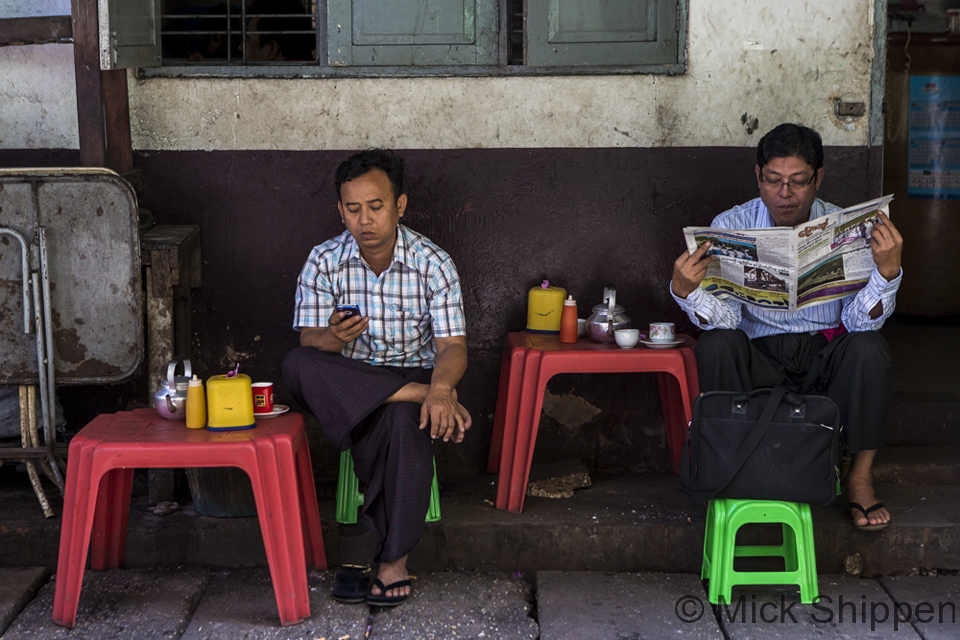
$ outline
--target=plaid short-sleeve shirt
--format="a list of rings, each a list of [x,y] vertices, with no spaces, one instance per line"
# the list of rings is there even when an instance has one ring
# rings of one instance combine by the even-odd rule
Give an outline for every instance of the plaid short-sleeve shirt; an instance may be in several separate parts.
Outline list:
[[[378,278],[362,258],[357,243],[348,231],[314,248],[299,275],[295,306],[294,329],[325,327],[337,304],[355,304],[370,321],[367,330],[356,340],[344,346],[343,355],[378,366],[433,367],[436,359],[434,339],[467,335],[459,277],[451,257],[426,237],[399,224],[393,263]]]

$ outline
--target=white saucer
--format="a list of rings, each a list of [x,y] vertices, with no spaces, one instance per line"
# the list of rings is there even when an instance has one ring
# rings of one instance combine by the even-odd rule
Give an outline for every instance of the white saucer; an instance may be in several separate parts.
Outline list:
[[[276,417],[280,415],[289,411],[289,406],[280,404],[275,404],[272,412],[268,413],[255,414],[255,419],[266,418],[271,418]]]
[[[684,341],[681,339],[676,339],[669,342],[660,342],[648,340],[640,340],[639,342],[645,345],[650,348],[655,349],[666,349],[674,347],[678,345],[683,344]]]

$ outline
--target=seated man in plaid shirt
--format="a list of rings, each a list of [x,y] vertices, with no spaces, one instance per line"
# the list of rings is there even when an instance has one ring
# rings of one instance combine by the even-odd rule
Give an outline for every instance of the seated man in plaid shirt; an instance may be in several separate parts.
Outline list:
[[[299,275],[294,326],[300,333],[300,345],[286,357],[283,367],[284,379],[293,397],[314,415],[323,431],[340,450],[351,450],[364,498],[362,519],[378,539],[374,562],[378,564],[377,579],[366,594],[364,581],[354,581],[353,587],[338,585],[333,597],[346,602],[366,602],[380,606],[400,604],[411,593],[406,558],[421,538],[433,475],[432,439],[461,443],[473,420],[458,400],[455,388],[466,370],[467,352],[461,288],[458,274],[449,255],[419,233],[399,224],[408,203],[403,190],[403,160],[388,150],[367,150],[351,156],[337,168],[338,207],[346,232],[314,248]],[[336,310],[339,305],[358,305],[360,314]]]

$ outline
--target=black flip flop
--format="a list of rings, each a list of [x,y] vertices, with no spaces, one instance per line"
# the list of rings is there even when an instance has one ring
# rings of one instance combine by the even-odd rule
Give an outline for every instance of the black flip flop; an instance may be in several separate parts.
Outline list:
[[[347,604],[358,604],[366,601],[371,583],[371,567],[363,565],[343,565],[336,575],[336,583],[331,595],[336,601]]]
[[[884,508],[883,502],[878,502],[871,506],[865,509],[860,504],[853,502],[848,502],[847,506],[851,516],[854,521],[853,524],[856,529],[869,532],[878,531],[887,528],[889,522],[875,524],[857,525],[854,516],[854,510],[861,512],[864,517],[868,518],[869,514],[879,509]]]
[[[382,591],[380,595],[367,594],[366,601],[369,605],[384,607],[393,607],[401,604],[410,596],[406,595],[389,597],[385,595],[387,591],[398,588],[412,585],[411,579],[407,579],[394,582],[388,585],[384,585],[378,577],[373,583]]]

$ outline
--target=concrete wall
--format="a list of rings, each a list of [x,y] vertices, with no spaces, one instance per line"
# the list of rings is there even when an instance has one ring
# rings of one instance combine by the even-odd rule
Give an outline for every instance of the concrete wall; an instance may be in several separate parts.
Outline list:
[[[672,263],[683,249],[681,227],[707,223],[720,211],[757,195],[752,166],[758,136],[781,121],[799,121],[820,129],[827,147],[827,176],[821,195],[839,204],[852,204],[879,192],[880,161],[866,118],[842,123],[832,114],[836,98],[864,102],[870,113],[874,0],[828,1],[724,3],[690,0],[688,74],[678,76],[368,79],[203,79],[130,77],[130,98],[135,162],[143,171],[142,203],[161,223],[202,225],[204,287],[194,295],[194,370],[210,375],[237,362],[254,377],[277,380],[280,360],[298,338],[290,328],[295,280],[310,247],[342,230],[335,208],[334,169],[347,151],[376,145],[403,149],[408,163],[409,225],[433,238],[454,257],[464,282],[471,365],[459,393],[475,418],[475,429],[464,446],[438,446],[438,462],[445,477],[482,469],[489,445],[503,334],[524,328],[527,291],[546,277],[571,290],[584,317],[610,284],[638,327],[655,320],[673,320],[683,332],[692,330],[666,292]],[[597,469],[667,469],[667,460],[655,376],[560,376],[550,383],[536,454],[538,459],[578,456]],[[68,107],[73,71],[69,49],[59,45],[0,49],[0,87],[24,106],[13,109],[0,102],[0,165],[76,163],[76,120]],[[144,399],[143,382],[126,386],[62,391],[69,418],[79,424],[96,411],[121,409]],[[314,460],[322,473],[337,469],[333,452],[317,438]]]
[[[75,149],[79,146],[76,109],[76,89],[73,66],[72,45],[51,44],[38,46],[0,47],[0,149]],[[70,0],[0,0],[0,18],[19,18],[71,14]]]
[[[753,129],[765,130],[782,121],[799,121],[819,129],[827,145],[860,146],[868,143],[867,118],[844,124],[832,114],[838,97],[870,104],[874,0],[849,0],[839,5],[833,0],[721,2],[689,1],[688,72],[680,76],[593,76],[514,78],[330,79],[150,79],[130,83],[134,149],[146,150],[285,150],[356,149],[373,145],[412,149],[753,146]],[[74,93],[72,59],[68,44],[0,49],[0,84],[8,92],[2,106],[3,137],[0,148],[76,148],[76,119],[69,107],[69,94]],[[69,14],[69,1],[40,2],[0,2],[0,15],[25,15],[38,4]],[[44,105],[45,112],[37,117],[12,117],[16,104]]]

